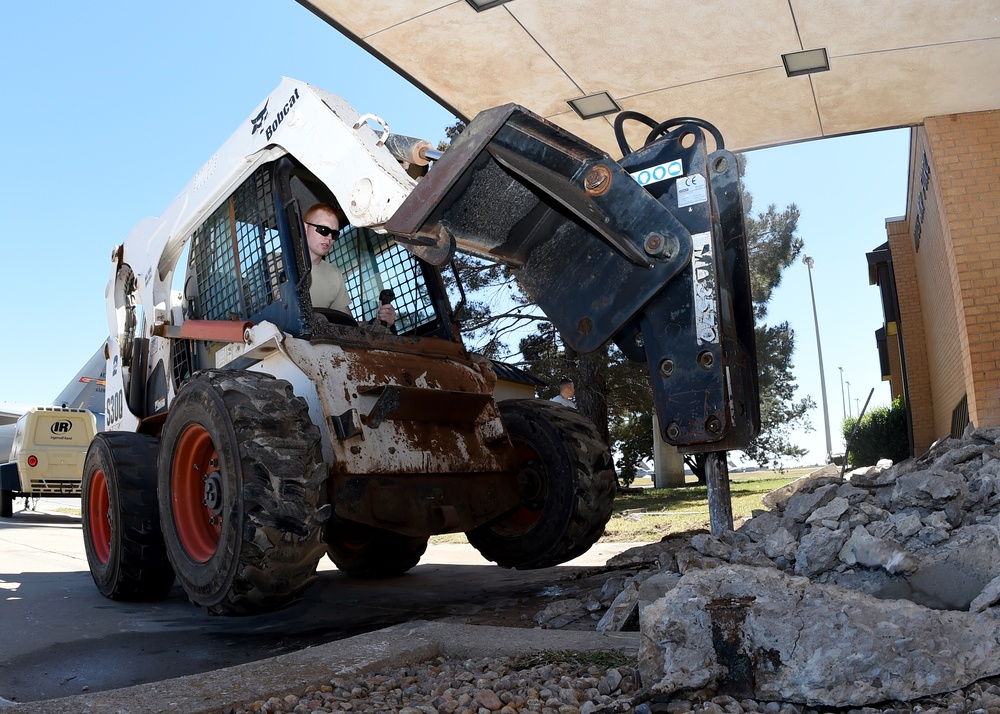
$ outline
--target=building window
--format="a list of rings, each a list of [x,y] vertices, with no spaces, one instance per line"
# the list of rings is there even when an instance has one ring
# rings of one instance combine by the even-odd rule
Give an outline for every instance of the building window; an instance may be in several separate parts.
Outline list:
[[[928,159],[925,151],[922,156],[922,160],[920,182],[920,190],[917,200],[917,210],[914,225],[914,246],[916,251],[919,251],[922,228],[926,206],[926,197],[930,181],[930,171]]]
[[[965,394],[953,411],[950,437],[957,439],[961,439],[966,427],[970,422],[967,396]]]

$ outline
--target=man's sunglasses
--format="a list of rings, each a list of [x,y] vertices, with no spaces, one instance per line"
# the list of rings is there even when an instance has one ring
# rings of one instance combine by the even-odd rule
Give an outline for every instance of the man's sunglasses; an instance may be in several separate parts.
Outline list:
[[[306,222],[306,225],[312,226],[320,236],[325,237],[332,236],[335,238],[339,237],[340,229],[335,229],[325,225],[317,224]]]

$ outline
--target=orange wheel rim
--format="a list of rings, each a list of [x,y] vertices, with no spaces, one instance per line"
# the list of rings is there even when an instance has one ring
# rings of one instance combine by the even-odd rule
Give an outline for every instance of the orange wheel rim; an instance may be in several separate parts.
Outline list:
[[[534,467],[528,467],[529,462],[539,462],[539,455],[528,443],[514,438],[515,458],[518,468],[521,472],[518,479],[523,479],[526,474],[531,474],[529,489],[536,498],[531,498],[529,503],[522,497],[522,503],[513,511],[493,526],[493,530],[503,535],[516,537],[526,532],[535,526],[541,518],[543,510],[537,502],[537,496],[544,488],[540,480],[544,478]]]
[[[171,492],[174,525],[182,547],[192,560],[199,563],[205,563],[214,555],[218,547],[222,526],[222,495],[218,453],[211,437],[203,426],[195,424],[186,428],[180,436],[174,455],[171,477]]]
[[[102,564],[107,564],[110,558],[111,548],[111,535],[110,508],[107,481],[103,470],[98,469],[93,472],[87,500],[88,526],[95,555]]]

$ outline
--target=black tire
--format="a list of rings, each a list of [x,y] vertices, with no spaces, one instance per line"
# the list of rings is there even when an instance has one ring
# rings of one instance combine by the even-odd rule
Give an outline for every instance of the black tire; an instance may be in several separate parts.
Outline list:
[[[150,601],[164,598],[174,582],[174,572],[167,557],[160,525],[156,492],[156,465],[160,442],[152,436],[127,432],[101,432],[94,437],[86,454],[81,493],[82,528],[86,555],[92,577],[99,591],[111,600]]]
[[[600,538],[612,514],[616,483],[610,451],[600,439],[593,424],[572,409],[539,400],[513,400],[499,403],[501,415],[517,453],[522,500],[518,508],[496,520],[467,533],[469,542],[486,558],[504,567],[520,569],[534,569],[554,566],[582,555]]]
[[[13,492],[9,490],[0,490],[0,517],[5,518],[13,518],[13,500],[14,502]]]
[[[162,433],[158,477],[161,522],[168,553],[179,581],[192,601],[214,614],[241,615],[277,610],[296,601],[315,578],[316,565],[323,554],[322,527],[331,511],[324,498],[326,472],[321,456],[319,429],[310,421],[306,400],[295,396],[289,382],[256,372],[212,370],[199,373],[186,382],[172,403]]]
[[[364,525],[339,520],[328,524],[326,531],[327,555],[339,570],[354,577],[365,578],[386,578],[400,575],[415,567],[426,550],[428,539],[404,536],[393,532]]]

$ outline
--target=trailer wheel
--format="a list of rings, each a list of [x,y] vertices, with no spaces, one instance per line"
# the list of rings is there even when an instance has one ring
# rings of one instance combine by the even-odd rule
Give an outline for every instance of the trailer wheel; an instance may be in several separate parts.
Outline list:
[[[12,490],[0,489],[0,517],[5,518],[13,518],[13,503],[14,499]]]
[[[179,580],[191,600],[212,613],[239,615],[275,610],[295,602],[314,579],[317,564],[323,553],[322,526],[332,509],[321,502],[325,477],[318,429],[310,420],[305,400],[294,395],[290,383],[256,372],[211,370],[199,373],[186,382],[172,404],[163,429],[158,474],[161,521],[168,553]]]
[[[393,532],[361,524],[338,521],[329,523],[326,530],[327,554],[339,570],[351,576],[362,578],[386,578],[400,575],[415,567],[426,550],[428,539],[404,536]]]
[[[85,549],[91,574],[99,591],[109,599],[136,601],[158,600],[166,596],[174,581],[174,573],[167,558],[160,526],[156,493],[156,467],[158,440],[148,435],[125,432],[103,432],[95,435],[86,455],[82,485],[82,526]]]
[[[485,557],[504,567],[526,569],[550,567],[570,560],[584,553],[599,539],[612,515],[615,481],[610,452],[600,439],[593,424],[574,410],[541,400],[510,400],[499,404],[501,415],[515,448],[519,470],[520,504],[515,510],[466,534],[469,542]]]

